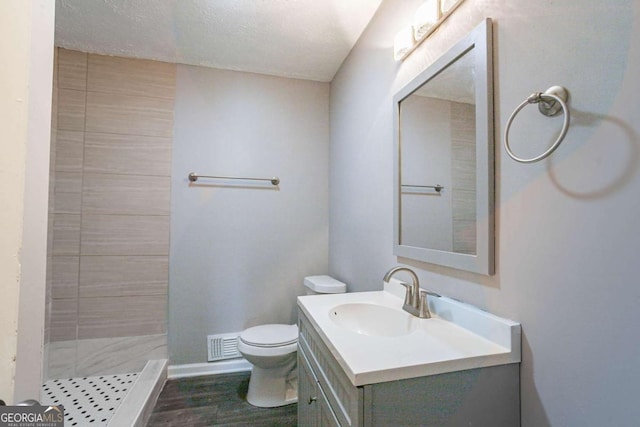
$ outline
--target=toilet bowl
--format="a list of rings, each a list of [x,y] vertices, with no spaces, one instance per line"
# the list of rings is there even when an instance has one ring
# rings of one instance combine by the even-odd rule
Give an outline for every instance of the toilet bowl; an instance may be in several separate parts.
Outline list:
[[[245,359],[253,365],[247,396],[247,401],[254,406],[267,408],[287,405],[297,402],[297,352],[298,330],[297,325],[275,324],[268,324],[249,328],[241,333],[238,342],[238,349]],[[346,291],[346,285],[328,276],[311,276],[304,279],[304,284],[307,288],[307,294],[313,294],[342,293]]]
[[[247,397],[247,401],[254,406],[263,407],[277,407],[297,402],[297,373],[296,368],[298,327],[294,325],[271,324],[252,327],[241,333],[238,345],[238,349],[245,359],[253,365]]]

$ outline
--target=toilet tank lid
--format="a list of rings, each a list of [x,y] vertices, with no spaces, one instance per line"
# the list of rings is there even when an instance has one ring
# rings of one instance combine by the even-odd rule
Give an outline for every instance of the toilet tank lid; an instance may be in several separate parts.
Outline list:
[[[346,292],[346,284],[335,279],[327,275],[319,275],[315,276],[309,276],[304,278],[304,285],[310,289],[316,292],[321,293],[342,293]]]

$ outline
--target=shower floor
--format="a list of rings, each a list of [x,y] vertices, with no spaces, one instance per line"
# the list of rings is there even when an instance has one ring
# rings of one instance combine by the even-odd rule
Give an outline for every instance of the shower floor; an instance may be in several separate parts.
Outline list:
[[[120,404],[135,382],[138,373],[109,375],[90,377],[48,380],[42,387],[42,405],[63,405],[65,426],[75,426],[79,427],[90,426],[106,427]]]

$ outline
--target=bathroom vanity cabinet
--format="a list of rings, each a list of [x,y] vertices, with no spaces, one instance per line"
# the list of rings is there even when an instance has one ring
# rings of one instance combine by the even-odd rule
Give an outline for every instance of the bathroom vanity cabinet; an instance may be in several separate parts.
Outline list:
[[[514,363],[412,378],[354,386],[328,347],[304,313],[299,310],[299,340],[298,363],[299,380],[298,424],[305,427],[326,426],[358,426],[362,427],[389,426],[434,426],[514,427],[520,425],[519,397],[519,363]],[[389,346],[395,341],[390,337]]]

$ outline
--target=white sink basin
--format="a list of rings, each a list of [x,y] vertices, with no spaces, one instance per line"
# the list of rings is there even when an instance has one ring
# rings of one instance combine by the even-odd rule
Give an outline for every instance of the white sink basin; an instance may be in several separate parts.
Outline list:
[[[411,315],[401,310],[381,305],[366,303],[348,303],[335,306],[329,310],[329,318],[337,325],[356,333],[369,336],[382,337],[394,337],[406,335],[416,330],[416,323]]]
[[[385,283],[383,291],[302,296],[298,297],[298,305],[354,386],[364,385],[470,369],[520,362],[520,325],[507,319],[503,319],[469,305],[445,297],[429,299],[432,319],[419,319],[402,310],[405,288],[394,278],[389,283]]]

